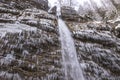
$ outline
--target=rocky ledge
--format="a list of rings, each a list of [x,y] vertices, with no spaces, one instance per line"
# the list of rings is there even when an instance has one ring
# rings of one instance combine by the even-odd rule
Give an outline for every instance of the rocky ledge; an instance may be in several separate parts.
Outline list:
[[[31,1],[25,0],[1,0],[0,3],[0,58],[0,79],[5,80],[64,80],[64,73],[62,72],[61,47],[60,43],[59,38],[57,23],[57,19],[55,15],[50,14],[47,12],[48,8],[47,4],[48,0],[29,0]],[[73,8],[64,6],[63,8],[62,6],[62,17],[65,21],[69,28],[71,32],[75,42],[76,48],[78,54],[78,58],[84,74],[86,80],[119,80],[120,78],[120,38],[120,19],[119,17],[109,20],[95,21],[94,18],[90,18],[89,16],[82,16],[77,13]],[[117,8],[119,12],[119,5],[112,0],[114,4]],[[120,14],[115,14],[118,15]]]

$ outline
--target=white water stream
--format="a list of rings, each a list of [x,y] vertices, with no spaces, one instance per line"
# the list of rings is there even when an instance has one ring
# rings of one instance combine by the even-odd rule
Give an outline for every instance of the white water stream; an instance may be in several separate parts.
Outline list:
[[[65,23],[62,19],[59,18],[58,20],[58,24],[60,37],[62,49],[62,53],[63,65],[65,73],[65,80],[84,80],[83,74],[77,58],[77,55],[74,42],[73,38],[71,37],[71,33],[67,27]]]
[[[57,7],[56,12],[58,14],[56,14],[58,18],[58,24],[60,37],[61,43],[62,56],[63,62],[63,70],[65,74],[65,80],[84,80],[84,79],[81,67],[80,66],[77,56],[76,50],[73,38],[72,39],[71,33],[68,28],[64,21],[60,18],[59,18],[61,14],[61,6],[59,2],[56,2],[48,11],[48,12],[55,6]]]
[[[59,17],[61,14],[61,12],[60,7],[63,6],[70,6],[74,8],[74,9],[80,13],[84,13],[83,14],[87,11],[92,10],[92,11],[96,11],[96,8],[101,8],[105,10],[108,10],[112,12],[113,9],[113,11],[116,10],[114,6],[110,0],[49,0],[50,5],[51,4],[50,8],[51,7],[48,12],[54,7],[56,6],[57,8],[57,13],[56,15],[58,16],[58,24],[60,37],[61,43],[62,55],[63,63],[63,67],[65,68],[63,68],[65,72],[64,71],[65,75],[65,80],[85,80],[83,76],[82,70],[79,64],[79,62],[77,58],[77,55],[75,47],[74,41],[71,35],[71,33],[68,28],[64,21],[60,18]],[[83,8],[80,8],[81,7]]]

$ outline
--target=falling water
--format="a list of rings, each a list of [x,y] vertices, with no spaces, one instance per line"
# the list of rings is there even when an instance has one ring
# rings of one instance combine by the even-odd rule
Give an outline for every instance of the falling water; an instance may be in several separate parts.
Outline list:
[[[80,67],[77,57],[77,55],[73,39],[72,40],[71,34],[68,28],[67,27],[67,26],[61,18],[60,20],[61,12],[61,8],[60,8],[61,6],[59,2],[60,1],[55,2],[55,5],[54,3],[48,11],[49,13],[51,9],[55,6],[57,7],[56,12],[58,14],[56,14],[58,18],[58,24],[60,37],[62,49],[62,53],[63,65],[65,73],[65,80],[84,80],[84,79],[81,68]]]
[[[71,34],[69,30],[66,25],[62,19],[58,19],[58,23],[59,29],[60,37],[62,48],[62,53],[63,63],[65,74],[65,80],[84,80],[84,79],[81,68],[80,67],[77,57],[77,55],[73,39],[72,40]]]
[[[77,57],[77,55],[73,39],[72,40],[71,34],[68,28],[67,27],[67,26],[62,19],[59,18],[61,14],[61,11],[59,2],[57,2],[57,5],[53,5],[57,7],[57,14],[56,14],[58,17],[58,24],[60,37],[62,49],[62,53],[63,65],[64,68],[63,68],[65,72],[65,80],[84,80],[84,79],[81,68],[80,67]]]

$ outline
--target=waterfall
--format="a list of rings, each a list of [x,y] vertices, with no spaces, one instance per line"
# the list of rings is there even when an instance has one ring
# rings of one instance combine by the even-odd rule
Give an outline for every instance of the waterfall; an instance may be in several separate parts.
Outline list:
[[[58,18],[58,23],[60,37],[61,43],[62,52],[63,66],[65,68],[63,68],[65,72],[65,80],[84,80],[84,79],[81,68],[80,69],[80,65],[77,58],[77,55],[75,47],[74,41],[71,35],[71,33],[67,27],[67,26],[62,19],[59,18],[61,15],[61,11],[59,2],[57,2],[57,5],[53,5],[57,7],[57,14],[56,14]]]
[[[47,11],[49,12],[53,7],[54,6],[58,7],[57,8],[56,11],[56,15],[58,18],[58,24],[60,37],[61,43],[62,54],[63,64],[63,70],[65,74],[65,80],[84,80],[84,79],[81,67],[80,66],[79,62],[77,58],[77,55],[75,47],[74,41],[71,35],[71,33],[68,28],[64,21],[60,18],[61,14],[61,6],[58,0],[57,2]]]
[[[72,39],[71,34],[69,30],[66,25],[62,19],[58,19],[58,24],[60,37],[62,49],[62,55],[63,61],[63,65],[65,73],[65,80],[84,80],[83,74],[78,61],[77,56],[77,55],[74,42],[73,37]]]

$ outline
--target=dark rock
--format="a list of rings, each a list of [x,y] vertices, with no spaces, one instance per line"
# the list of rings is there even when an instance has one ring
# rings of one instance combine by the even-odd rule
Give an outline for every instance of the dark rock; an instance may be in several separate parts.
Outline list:
[[[34,7],[35,4],[36,8],[41,9],[48,11],[49,7],[48,6],[48,0],[32,0],[31,3]]]
[[[80,16],[79,15],[72,7],[64,6],[61,8],[61,14],[62,16],[61,17],[66,20],[69,21],[74,21],[79,22],[82,21],[80,22],[85,21],[85,18],[83,18]]]
[[[120,25],[118,24],[119,25],[115,27],[115,31],[114,31],[116,36],[119,38],[120,38]]]
[[[0,21],[0,23],[14,23],[16,21],[9,19],[5,19],[1,18]]]
[[[14,8],[21,10],[23,10],[29,8],[35,7],[39,9],[42,9],[47,11],[49,9],[48,4],[48,0],[5,0],[1,2],[5,3],[8,4],[8,5],[13,7]]]

